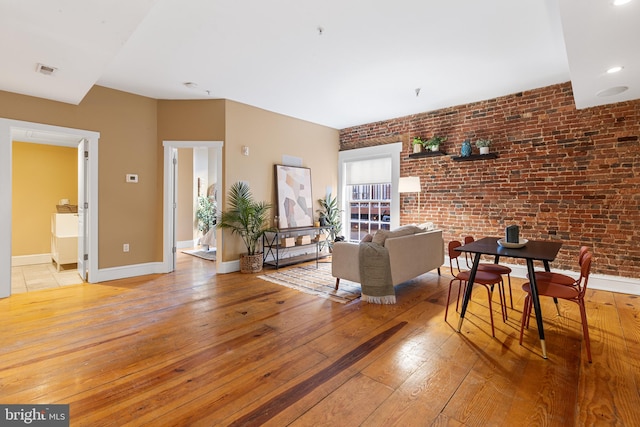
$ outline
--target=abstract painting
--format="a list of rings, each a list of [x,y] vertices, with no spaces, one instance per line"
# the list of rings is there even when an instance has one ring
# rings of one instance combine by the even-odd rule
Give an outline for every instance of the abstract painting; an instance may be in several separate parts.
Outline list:
[[[313,226],[313,204],[311,186],[311,172],[309,168],[280,165],[275,165],[277,194],[278,228],[283,229]]]

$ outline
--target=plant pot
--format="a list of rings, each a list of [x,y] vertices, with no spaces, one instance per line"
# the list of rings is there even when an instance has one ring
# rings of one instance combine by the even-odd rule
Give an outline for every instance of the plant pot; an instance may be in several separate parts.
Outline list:
[[[420,153],[422,150],[422,145],[420,144],[413,144],[413,153]]]
[[[244,254],[240,255],[240,269],[241,273],[256,273],[262,271],[263,265],[263,256],[262,252],[257,254],[253,255]]]
[[[480,150],[480,154],[489,154],[489,147],[480,147],[479,150]]]
[[[439,145],[434,145],[436,146],[430,146],[430,150],[433,152],[435,152],[439,151]]]

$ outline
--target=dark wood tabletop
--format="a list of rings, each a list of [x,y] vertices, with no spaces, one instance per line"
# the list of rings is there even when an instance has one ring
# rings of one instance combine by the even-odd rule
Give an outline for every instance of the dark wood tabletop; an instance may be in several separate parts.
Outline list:
[[[499,245],[497,241],[501,238],[493,237],[485,237],[483,238],[456,248],[457,251],[473,253],[478,253],[503,257],[507,257],[529,259],[547,261],[553,261],[556,257],[562,245],[562,242],[550,241],[541,241],[529,240],[523,248],[506,248]]]

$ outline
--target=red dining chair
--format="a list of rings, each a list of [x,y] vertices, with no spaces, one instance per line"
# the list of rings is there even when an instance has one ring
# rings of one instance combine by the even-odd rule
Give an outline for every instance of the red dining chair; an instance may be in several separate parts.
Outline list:
[[[535,272],[536,281],[552,281],[555,283],[570,286],[574,285],[576,279],[570,276],[561,273],[542,271]],[[582,246],[579,251],[578,262],[579,267],[583,266],[582,265],[583,259],[588,250],[588,246]],[[558,315],[560,315],[560,312],[557,298],[554,298],[554,301]],[[527,276],[528,279],[528,273]]]
[[[445,312],[445,320],[446,322],[448,311],[452,286],[455,281],[458,281],[458,295],[456,305],[456,312],[458,309],[461,292],[465,289],[469,279],[471,270],[461,271],[458,258],[462,253],[454,249],[463,245],[458,241],[451,241],[448,245],[448,249],[450,268],[451,274],[455,277],[450,281]],[[492,305],[492,293],[494,285],[498,285],[503,321],[506,321],[506,299],[504,295],[504,286],[502,276],[498,274],[486,271],[482,271],[478,270],[475,275],[474,284],[479,284],[484,286],[487,290],[492,332],[492,336],[495,336]],[[455,259],[456,271],[453,266]]]
[[[583,256],[580,271],[580,277],[570,285],[555,282],[551,280],[538,280],[536,275],[536,283],[539,296],[546,296],[575,302],[579,305],[584,338],[589,362],[592,363],[589,334],[584,299],[590,273],[592,258],[592,253],[587,251]],[[523,315],[521,323],[520,340],[520,344],[522,345],[524,327],[528,328],[531,314],[532,303],[530,283],[527,282],[521,287],[527,294],[524,302]]]
[[[510,276],[512,269],[506,266],[494,263],[480,263],[478,266],[478,271],[485,271],[501,275],[507,275],[510,297],[510,305],[512,309],[514,308],[513,303],[512,290]],[[466,251],[465,256],[468,269],[471,268],[470,263],[472,260],[471,254]],[[472,243],[475,239],[471,236],[467,236],[463,239],[465,244]],[[505,303],[506,301],[506,295],[505,297]]]

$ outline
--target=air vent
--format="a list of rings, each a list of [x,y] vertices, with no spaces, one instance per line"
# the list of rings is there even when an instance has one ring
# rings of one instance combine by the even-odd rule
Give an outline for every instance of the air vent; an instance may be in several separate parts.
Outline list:
[[[57,68],[39,63],[37,65],[37,72],[46,75],[52,75],[57,72]]]

